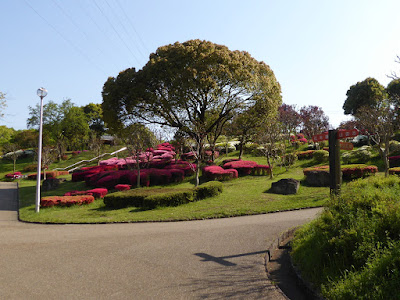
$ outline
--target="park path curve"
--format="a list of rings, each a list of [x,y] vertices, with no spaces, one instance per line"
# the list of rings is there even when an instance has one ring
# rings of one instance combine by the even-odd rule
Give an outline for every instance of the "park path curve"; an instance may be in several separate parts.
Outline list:
[[[224,298],[239,299],[285,299],[278,289],[268,281],[265,270],[264,261],[266,250],[282,232],[312,220],[322,209],[312,209],[232,218],[182,222],[79,225],[44,225],[19,222],[16,218],[16,211],[11,207],[0,212],[0,299],[220,299]],[[0,184],[0,208],[6,201],[4,195],[15,196],[13,189]]]

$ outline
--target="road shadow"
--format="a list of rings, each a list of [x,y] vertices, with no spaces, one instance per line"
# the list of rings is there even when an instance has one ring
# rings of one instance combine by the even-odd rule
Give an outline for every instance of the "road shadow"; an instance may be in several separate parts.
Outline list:
[[[17,185],[16,183],[2,182],[0,184],[0,211],[18,211],[18,192]]]

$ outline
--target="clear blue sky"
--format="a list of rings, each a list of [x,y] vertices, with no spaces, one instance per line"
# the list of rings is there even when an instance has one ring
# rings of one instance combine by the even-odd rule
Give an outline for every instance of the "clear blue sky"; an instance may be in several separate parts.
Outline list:
[[[35,91],[40,87],[44,87],[49,91],[45,101],[53,100],[58,103],[69,97],[78,106],[102,102],[101,93],[103,85],[109,76],[116,76],[121,71],[131,67],[142,68],[151,52],[163,45],[195,39],[203,39],[228,46],[232,50],[245,50],[258,60],[263,61],[270,65],[282,87],[283,102],[297,106],[314,105],[321,106],[335,127],[345,118],[342,107],[347,91],[351,85],[372,76],[385,86],[391,81],[385,76],[394,71],[400,72],[400,65],[394,62],[396,55],[400,55],[400,0],[358,0],[314,1],[226,0],[178,1],[86,0],[0,0],[0,33],[1,38],[0,55],[0,91],[6,93],[8,106],[0,124],[17,129],[25,129],[29,114],[28,105],[35,106],[40,100]]]

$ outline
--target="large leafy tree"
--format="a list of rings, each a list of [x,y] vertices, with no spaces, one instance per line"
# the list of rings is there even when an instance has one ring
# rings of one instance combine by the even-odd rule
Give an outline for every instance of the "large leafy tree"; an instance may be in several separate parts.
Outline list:
[[[388,95],[393,104],[394,104],[398,107],[400,107],[400,79],[393,79],[388,85],[386,89]]]
[[[88,121],[89,127],[95,134],[98,137],[105,133],[106,130],[103,118],[103,113],[101,104],[98,104],[90,103],[84,106],[83,105],[83,110],[86,116]]]
[[[376,79],[372,78],[366,78],[364,81],[358,82],[350,87],[346,94],[347,96],[343,106],[344,114],[348,114],[355,115],[360,107],[365,106],[373,107],[377,105],[381,101],[385,98],[385,89]]]
[[[303,106],[300,110],[300,114],[302,130],[305,135],[309,138],[311,138],[315,135],[323,132],[329,129],[329,118],[325,114],[321,107],[315,106],[309,105],[311,106]]]
[[[296,133],[296,129],[300,126],[301,122],[301,118],[299,113],[297,111],[295,105],[288,105],[284,103],[279,107],[278,112],[279,113],[278,118],[279,120],[282,125],[282,129],[285,134],[287,135],[287,139],[290,144],[290,135]]]
[[[44,136],[47,135],[55,144],[57,140],[62,139],[62,128],[61,124],[66,115],[71,109],[74,105],[70,99],[65,99],[60,105],[51,100],[44,104],[43,109],[43,128]],[[29,114],[30,116],[27,121],[27,128],[33,128],[38,127],[40,122],[40,105],[38,104],[34,107],[29,106]]]
[[[389,143],[394,134],[399,128],[399,119],[398,108],[392,104],[390,100],[383,100],[373,107],[367,106],[361,107],[357,112],[355,118],[366,130],[369,136],[378,146],[379,151],[385,167],[385,176],[388,176],[389,166],[388,158],[389,148]]]
[[[63,138],[67,141],[68,146],[72,149],[77,149],[82,148],[89,138],[89,131],[90,131],[88,122],[87,117],[81,107],[74,107],[69,108],[71,109],[65,114],[63,119],[61,122],[61,130]]]
[[[232,134],[237,136],[240,142],[239,147],[239,159],[243,158],[242,157],[243,151],[243,146],[248,142],[253,141],[258,134],[265,129],[265,124],[268,124],[269,119],[275,119],[276,115],[276,109],[274,110],[267,104],[263,101],[257,101],[252,107],[234,117],[232,122],[230,125]]]
[[[225,46],[199,40],[191,40],[184,43],[177,43],[158,48],[156,52],[150,55],[150,61],[138,72],[134,69],[128,69],[122,72],[115,78],[109,78],[103,87],[103,105],[104,117],[109,127],[122,127],[127,123],[139,121],[169,126],[184,132],[196,142],[200,161],[206,136],[222,123],[226,122],[234,115],[247,110],[258,102],[262,101],[272,110],[276,110],[281,101],[281,93],[280,86],[269,66],[252,58],[247,52],[231,51]]]
[[[122,140],[125,144],[129,153],[134,159],[136,162],[135,164],[137,172],[137,187],[140,187],[141,178],[140,171],[142,165],[148,162],[149,157],[145,158],[143,156],[147,148],[153,147],[159,142],[153,132],[152,132],[145,126],[139,123],[133,123],[120,130],[118,134]]]

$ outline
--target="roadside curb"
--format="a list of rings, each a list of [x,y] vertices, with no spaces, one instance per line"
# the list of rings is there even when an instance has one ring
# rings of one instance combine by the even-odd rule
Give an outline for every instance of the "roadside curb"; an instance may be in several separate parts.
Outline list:
[[[294,232],[301,227],[295,227],[283,233],[275,240],[271,244],[266,251],[267,253],[264,258],[265,262],[265,267],[268,279],[274,284],[279,291],[286,299],[290,299],[282,290],[278,283],[274,282],[274,278],[271,274],[271,265],[273,261],[278,255],[278,251],[286,250],[286,253],[281,253],[280,255],[288,257],[289,265],[280,267],[280,273],[289,273],[294,275],[293,278],[288,278],[284,281],[286,286],[290,286],[295,289],[299,289],[305,296],[306,294],[306,299],[311,299],[322,300],[324,299],[320,294],[316,292],[315,288],[308,282],[304,280],[299,269],[294,265],[290,255],[288,252],[291,247],[290,245]]]

